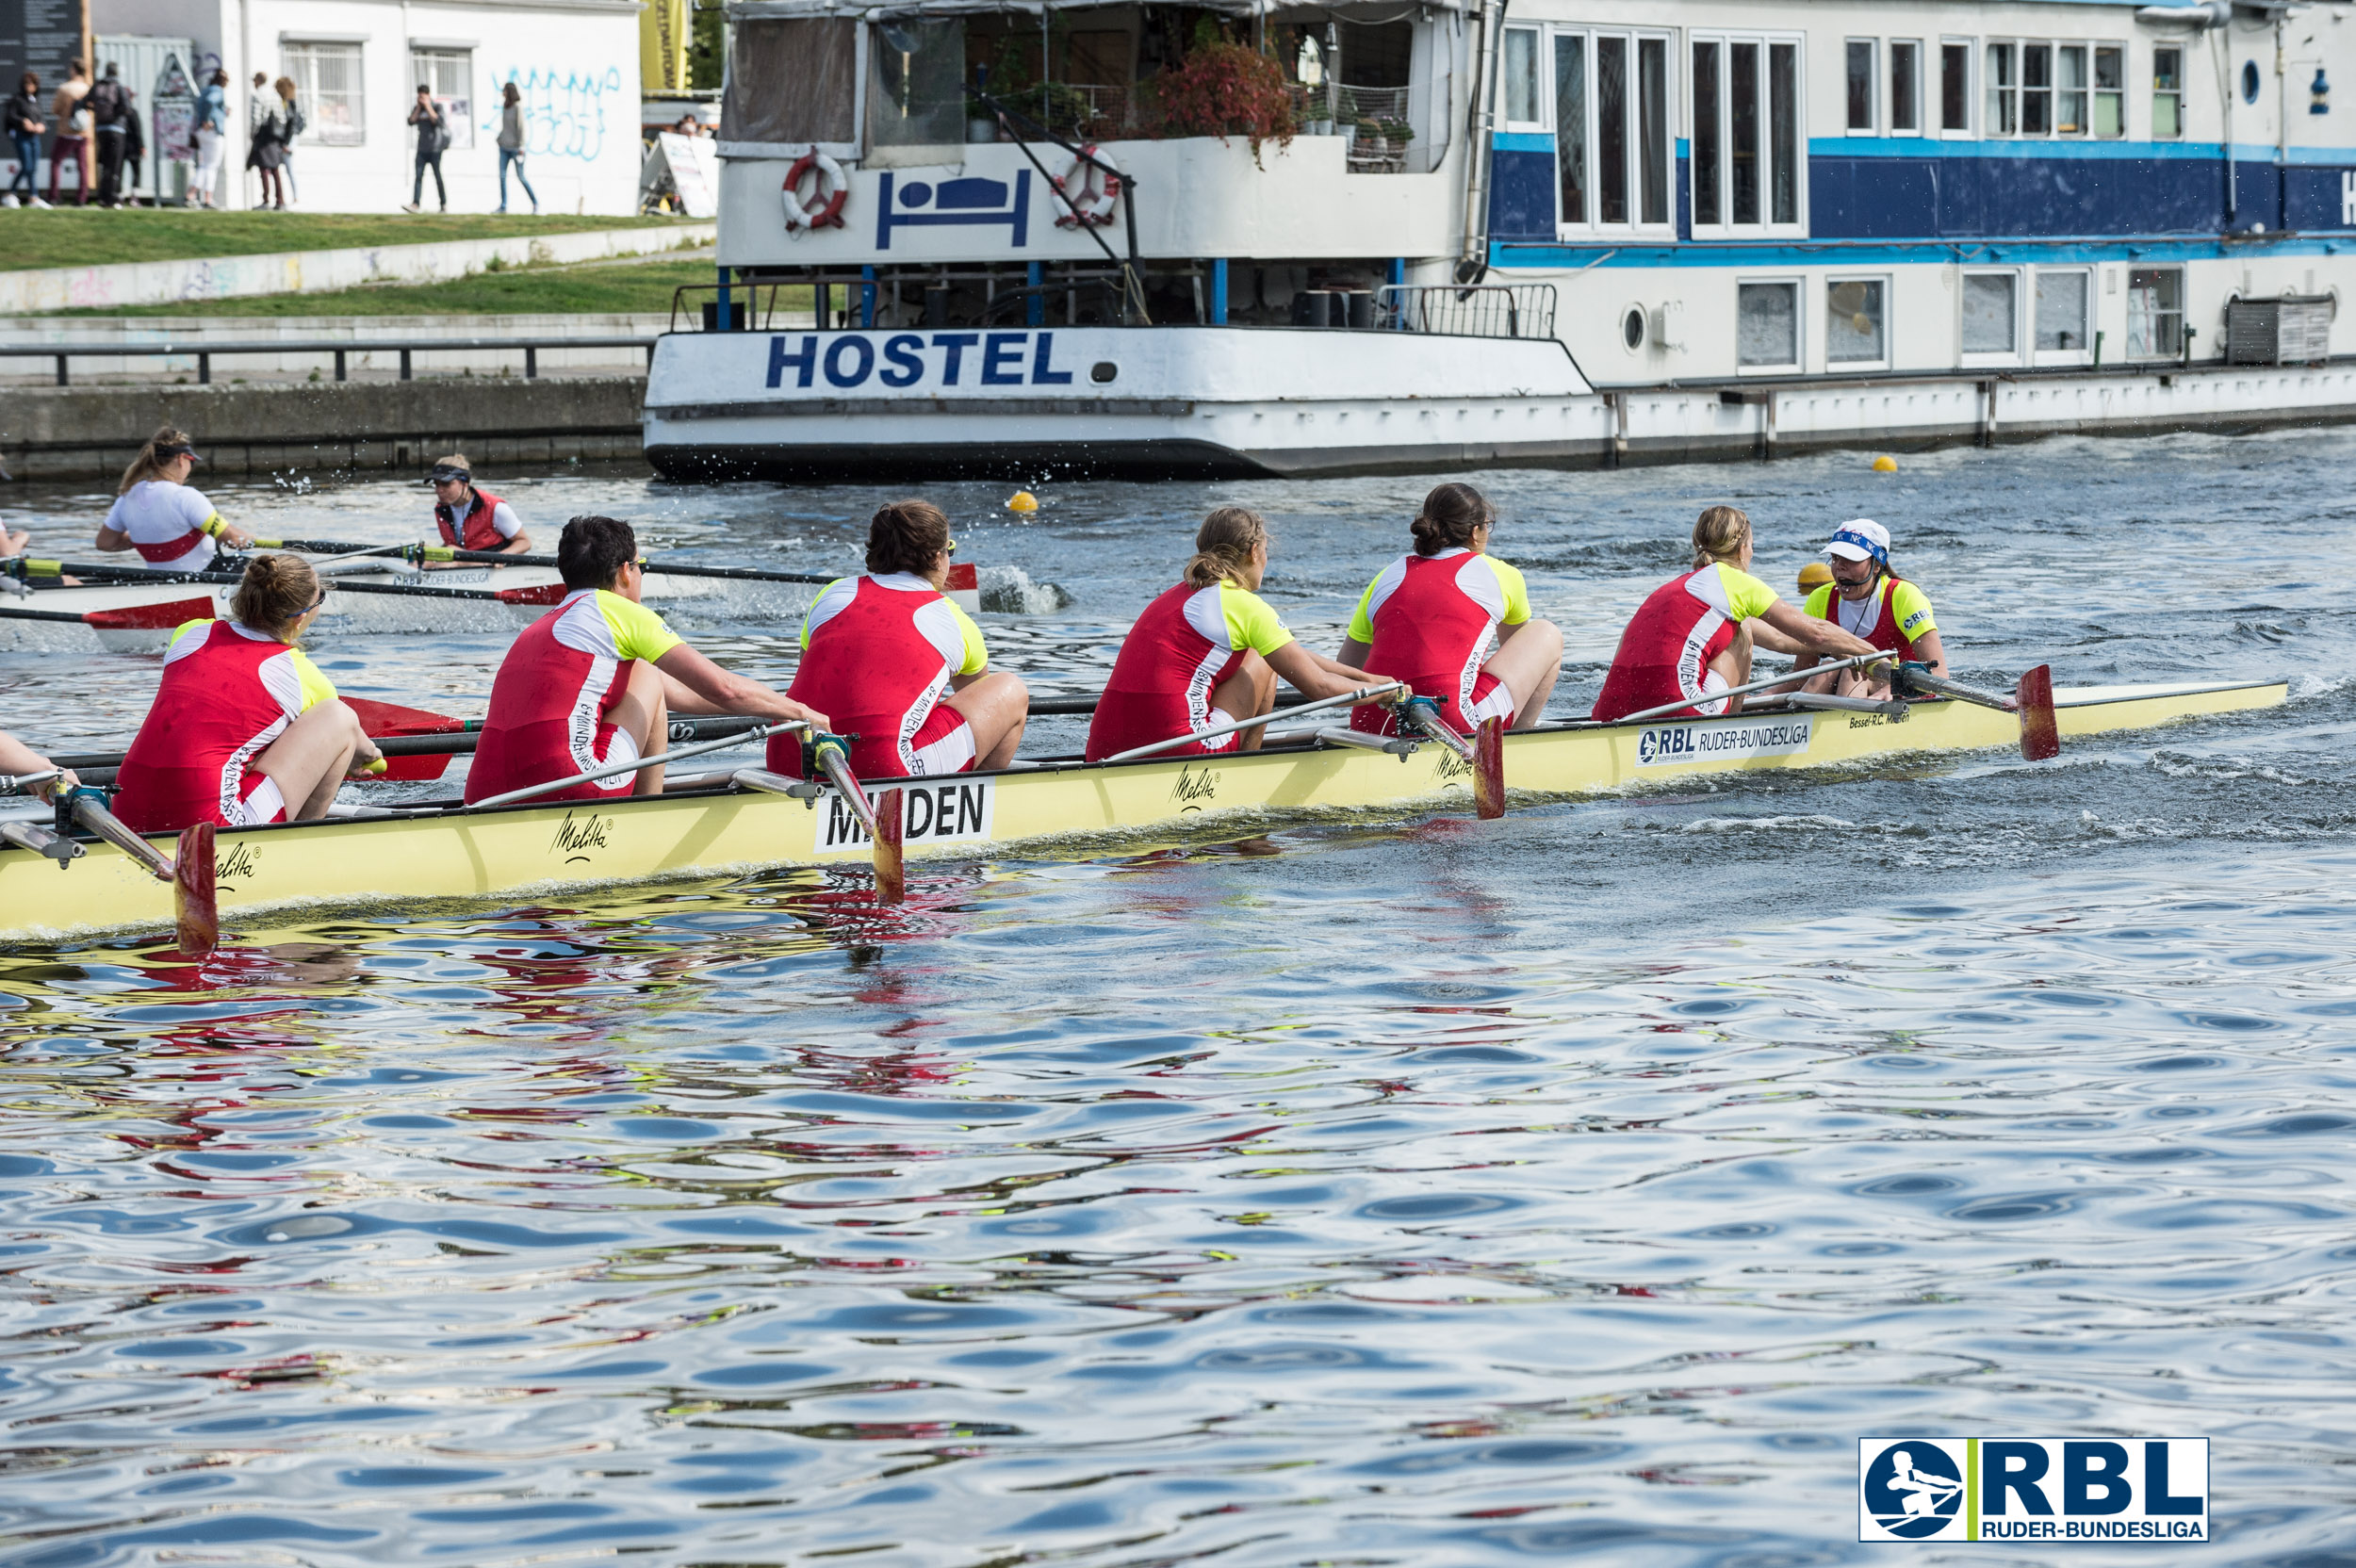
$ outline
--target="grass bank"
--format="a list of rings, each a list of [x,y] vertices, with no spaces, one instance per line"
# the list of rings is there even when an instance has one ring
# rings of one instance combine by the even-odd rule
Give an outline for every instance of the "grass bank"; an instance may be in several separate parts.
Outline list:
[[[713,283],[716,269],[707,250],[701,259],[598,263],[484,272],[435,283],[368,285],[337,291],[248,297],[50,313],[76,317],[195,317],[260,318],[363,316],[657,313],[668,312],[679,285]],[[810,304],[808,288],[792,290],[793,305],[805,320]]]
[[[127,208],[0,209],[0,270],[25,270],[458,240],[472,240],[677,224],[677,219],[606,216],[450,215],[386,215]]]

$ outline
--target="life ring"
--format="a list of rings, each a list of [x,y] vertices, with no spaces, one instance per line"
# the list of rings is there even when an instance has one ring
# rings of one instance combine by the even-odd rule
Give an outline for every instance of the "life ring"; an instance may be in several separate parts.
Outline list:
[[[843,227],[841,214],[848,195],[848,182],[844,171],[833,157],[814,150],[800,156],[789,167],[780,194],[788,234],[797,237],[803,232],[827,226]],[[805,205],[798,189],[805,176],[814,170],[818,177],[813,196],[814,207]]]
[[[1059,228],[1098,227],[1110,224],[1124,185],[1114,164],[1092,144],[1084,144],[1080,153],[1054,182],[1063,213],[1054,220]]]

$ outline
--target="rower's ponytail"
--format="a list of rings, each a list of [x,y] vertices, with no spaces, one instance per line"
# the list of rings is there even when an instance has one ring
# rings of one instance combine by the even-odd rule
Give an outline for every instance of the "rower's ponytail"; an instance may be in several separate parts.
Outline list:
[[[162,466],[172,458],[193,449],[193,438],[184,432],[170,426],[157,429],[124,471],[119,485],[118,495],[125,494],[138,483],[162,478]]]
[[[310,564],[299,556],[284,553],[258,554],[248,564],[230,603],[231,615],[238,623],[284,641],[288,639],[295,624],[319,597],[319,580]]]
[[[1693,569],[1701,570],[1715,562],[1733,562],[1740,554],[1743,542],[1750,536],[1751,523],[1745,513],[1730,505],[1714,505],[1701,514],[1693,530]]]
[[[1236,577],[1249,568],[1254,550],[1270,538],[1267,523],[1258,514],[1243,507],[1224,506],[1211,511],[1198,531],[1195,555],[1186,564],[1183,575],[1186,584],[1203,589]]]
[[[1470,548],[1477,529],[1495,526],[1496,509],[1477,487],[1457,481],[1440,484],[1429,493],[1417,516],[1410,526],[1417,556],[1431,557],[1451,548]]]

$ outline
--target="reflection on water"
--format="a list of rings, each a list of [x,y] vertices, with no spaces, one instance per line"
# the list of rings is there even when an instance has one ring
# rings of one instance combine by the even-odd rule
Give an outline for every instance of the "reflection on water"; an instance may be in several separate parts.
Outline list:
[[[2356,838],[2340,557],[2250,557],[2252,520],[2305,508],[2349,440],[2053,446],[1925,459],[1878,491],[1841,461],[1616,476],[1508,476],[1509,554],[1574,638],[1568,699],[1710,486],[1742,486],[1793,566],[1804,522],[1870,511],[1893,526],[1965,669],[1996,676],[2047,655],[2066,680],[2294,675],[2289,709],[2075,744],[2056,767],[1993,754],[1904,767],[1716,780],[1508,817],[1286,825],[1258,839],[1109,845],[1090,858],[921,865],[908,907],[876,909],[857,872],[679,885],[570,903],[348,914],[249,932],[203,966],[133,941],[0,955],[1,1552],[10,1563],[800,1561],[832,1552],[894,1563],[1513,1563],[1569,1559],[1730,1565],[1867,1560],[1854,1541],[1855,1437],[1879,1431],[2211,1436],[2220,1542],[2169,1560],[2325,1562],[2347,1540],[2340,1472],[2356,1258],[2343,1168],[2356,1112]],[[1050,497],[1044,523],[959,526],[1077,598],[1067,612],[988,624],[1002,655],[1087,684],[1208,491],[1109,485]],[[1278,518],[1287,616],[1329,635],[1394,540],[1358,521],[1417,485],[1240,486]],[[574,479],[543,508],[655,511],[707,548],[761,526],[838,553],[872,494],[674,490]],[[10,657],[8,723],[45,742],[123,732],[155,678],[149,662]],[[499,638],[326,643],[352,690],[481,701]],[[775,674],[791,659],[786,629],[724,621],[698,635]],[[348,530],[383,527],[416,497],[371,485],[312,498]]]

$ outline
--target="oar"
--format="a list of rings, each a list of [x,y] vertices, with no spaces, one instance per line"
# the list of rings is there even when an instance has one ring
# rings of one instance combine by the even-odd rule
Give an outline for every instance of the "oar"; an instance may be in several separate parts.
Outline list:
[[[1803,682],[1825,672],[1888,661],[1890,655],[1877,651],[1872,654],[1853,656],[1779,676],[1767,678],[1631,713],[1608,721],[1580,721],[1585,726],[1604,724],[1627,725],[1681,712],[1703,701],[1716,701],[1780,686]]]
[[[808,727],[805,721],[788,721],[768,725],[758,725],[744,733],[623,763],[613,764],[548,782],[507,792],[466,806],[463,810],[475,811],[528,800],[616,776],[640,772],[684,759]]]
[[[2010,696],[1937,676],[1911,660],[1901,664],[1897,679],[1903,689],[1928,691],[2002,711],[2017,712],[2021,720],[2020,747],[2025,760],[2048,760],[2059,755],[2061,749],[2049,665],[2038,665],[2023,673],[2019,679],[2015,695]]]
[[[70,575],[89,580],[115,583],[132,582],[235,584],[242,580],[242,573],[205,570],[164,571],[104,564],[19,560],[7,564],[14,575],[41,577]],[[338,592],[494,602],[523,605],[554,605],[570,592],[560,583],[532,587],[493,590],[358,580],[338,577],[334,583]]]
[[[69,815],[85,829],[113,844],[159,880],[173,884],[178,951],[189,957],[205,957],[219,945],[219,919],[214,853],[215,825],[201,822],[180,832],[175,856],[166,857],[106,808],[104,792],[87,786],[72,791],[63,803]]]
[[[1409,698],[1402,706],[1405,721],[1456,753],[1471,767],[1477,817],[1493,821],[1505,815],[1502,741],[1505,721],[1496,714],[1483,719],[1470,740],[1453,729],[1440,712],[1437,699],[1420,695]]]
[[[871,836],[876,898],[879,903],[897,904],[905,899],[902,790],[885,791],[881,802],[871,802],[850,771],[845,745],[840,736],[820,736],[812,750],[812,756]]]
[[[27,850],[53,859],[63,869],[68,861],[81,857],[85,852],[79,843],[37,824],[20,821],[0,821],[0,842]]]
[[[1152,756],[1200,741],[1212,739],[1240,730],[1264,727],[1273,722],[1277,715],[1273,712],[1248,719],[1233,721],[1130,749],[1103,760],[1111,764]],[[1406,685],[1396,681],[1358,688],[1350,693],[1305,703],[1290,710],[1287,718],[1338,706],[1354,706],[1381,700],[1389,694],[1407,692]]]
[[[440,777],[450,758],[476,752],[483,720],[454,720],[441,715],[425,714],[449,727],[435,728],[420,727],[404,733],[381,731],[364,716],[364,726],[386,759],[444,759],[443,765],[430,774],[414,775],[401,771],[399,762],[384,778]],[[742,743],[760,721],[733,716],[701,716],[672,719],[668,738],[676,743],[728,736]],[[125,753],[117,751],[78,754],[57,754],[54,759],[61,767],[74,769],[91,784],[112,782],[107,770],[119,768]],[[350,697],[346,701],[397,713],[420,711]]]
[[[837,580],[842,574],[825,575],[787,572],[747,567],[707,566],[670,562],[661,557],[647,559],[644,570],[674,576],[743,580],[772,581],[824,585]],[[453,563],[476,563],[554,567],[559,564],[557,556],[483,551],[431,545],[412,547],[412,559]]]

